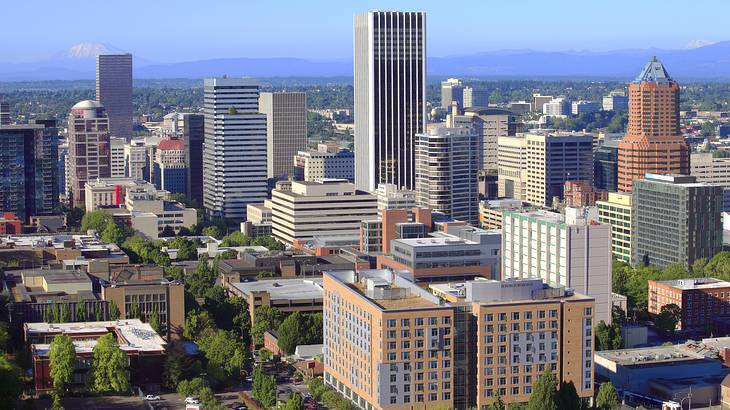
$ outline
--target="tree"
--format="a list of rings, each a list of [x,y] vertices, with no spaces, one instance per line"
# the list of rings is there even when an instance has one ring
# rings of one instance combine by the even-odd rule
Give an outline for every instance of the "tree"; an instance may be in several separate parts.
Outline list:
[[[560,382],[560,388],[558,392],[558,405],[559,409],[564,410],[581,410],[582,406],[582,403],[574,384],[571,380],[570,382]]]
[[[110,214],[102,210],[94,210],[96,211],[89,212],[84,215],[81,220],[81,230],[85,232],[91,229],[95,230],[96,232],[101,233],[105,230],[108,225],[114,225],[112,218]]]
[[[88,314],[85,302],[81,301],[76,302],[75,321],[78,322],[83,322],[87,320],[88,316]]]
[[[125,314],[125,318],[128,319],[141,319],[141,311],[140,306],[138,302],[136,302],[131,304],[128,310]]]
[[[599,390],[596,396],[596,405],[597,409],[602,410],[610,410],[618,406],[619,402],[619,398],[615,388],[611,382],[605,382],[600,385]]]
[[[54,390],[59,394],[65,392],[66,387],[72,380],[74,369],[73,365],[75,360],[75,348],[71,338],[66,335],[60,334],[55,336],[49,347],[50,374],[53,384]]]
[[[595,332],[595,336],[596,350],[600,351],[605,350],[613,350],[622,348],[623,344],[623,340],[621,334],[621,327],[616,321],[609,326],[602,320],[596,325]]]
[[[220,239],[222,236],[221,230],[216,226],[209,226],[202,229],[202,235],[212,237],[216,239]]]
[[[190,380],[182,380],[178,383],[177,387],[177,391],[180,396],[184,397],[193,396],[197,396],[201,390],[205,387],[205,380],[199,377],[197,377]]]
[[[682,313],[681,309],[678,305],[674,304],[667,304],[662,307],[654,322],[656,327],[667,332],[673,332],[681,318]]]
[[[10,336],[8,328],[8,324],[5,322],[0,322],[0,355],[4,352],[6,352],[8,348],[10,339]]]
[[[118,307],[114,301],[110,301],[107,306],[108,312],[108,316],[109,320],[114,321],[119,319],[121,314],[120,315],[120,311]]]
[[[277,329],[278,345],[286,354],[293,354],[297,345],[299,344],[306,330],[304,326],[305,320],[300,312],[294,312],[289,315],[281,324]]]
[[[538,379],[537,383],[533,386],[532,393],[528,402],[527,410],[558,410],[557,389],[557,382],[555,377],[550,371],[546,370]]]
[[[59,312],[58,323],[67,323],[71,321],[71,313],[69,303],[65,302],[61,304],[59,308]]]
[[[304,405],[304,401],[300,394],[296,393],[291,393],[285,405],[284,406],[284,410],[304,410],[305,406]]]
[[[93,351],[92,365],[90,370],[89,385],[90,390],[97,392],[125,392],[129,390],[129,384],[127,367],[128,363],[128,359],[126,353],[119,348],[113,334],[109,333],[98,339]]]
[[[148,322],[152,328],[156,333],[160,334],[162,333],[162,329],[160,315],[157,306],[154,306],[153,311],[149,314],[148,318]]]
[[[489,407],[489,410],[506,410],[505,404],[504,403],[501,397],[497,394],[494,400]]]
[[[186,317],[183,335],[187,340],[195,341],[203,335],[209,330],[212,330],[213,324],[208,312],[200,309],[189,311]]]
[[[103,319],[103,312],[102,308],[99,304],[95,304],[94,307],[94,317],[95,321],[102,321]]]
[[[204,354],[208,362],[209,373],[213,373],[221,379],[224,377],[229,378],[239,376],[241,370],[247,367],[249,357],[249,353],[243,345],[237,340],[236,335],[231,332],[222,330],[217,330],[213,332],[208,332],[205,336],[198,339],[197,342],[200,349]]]
[[[124,229],[118,225],[112,222],[106,225],[104,229],[101,232],[101,238],[103,241],[121,246],[124,241],[128,236]]]
[[[252,380],[253,384],[252,395],[266,408],[272,408],[276,403],[276,384],[274,376],[267,376],[260,365],[254,369]]]
[[[61,399],[59,394],[53,391],[52,396],[52,403],[51,410],[64,410],[64,408],[61,403]]]
[[[79,228],[82,219],[84,215],[84,209],[78,207],[74,207],[66,211],[65,216],[66,214],[66,226],[72,229]]]
[[[254,322],[251,328],[251,335],[253,340],[256,345],[263,345],[263,335],[267,330],[278,329],[283,319],[283,313],[278,309],[267,306],[260,306],[255,309]]]
[[[222,247],[231,247],[246,246],[250,244],[251,240],[250,238],[246,236],[240,231],[235,231],[223,237],[221,244]]]
[[[182,381],[185,373],[185,358],[184,353],[176,349],[172,349],[167,355],[163,368],[162,381],[164,386],[171,389],[177,388],[178,384]]]
[[[172,237],[176,236],[176,232],[175,232],[174,228],[169,225],[166,225],[163,229],[158,235],[158,236],[162,238],[167,237]]]
[[[271,271],[262,271],[257,274],[257,278],[260,279],[276,277],[280,276],[276,273]]]
[[[22,376],[20,369],[12,363],[6,359],[4,355],[0,355],[0,410],[10,410],[16,408],[17,399],[23,391]]]

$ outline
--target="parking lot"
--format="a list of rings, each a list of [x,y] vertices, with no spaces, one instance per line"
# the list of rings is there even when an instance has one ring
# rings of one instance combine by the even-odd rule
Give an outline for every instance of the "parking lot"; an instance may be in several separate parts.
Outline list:
[[[143,410],[146,408],[142,398],[135,396],[106,396],[104,397],[65,397],[61,399],[62,406],[67,410],[77,409],[82,410],[115,410],[120,409]],[[37,410],[48,409],[51,407],[51,399],[37,399],[32,402]]]

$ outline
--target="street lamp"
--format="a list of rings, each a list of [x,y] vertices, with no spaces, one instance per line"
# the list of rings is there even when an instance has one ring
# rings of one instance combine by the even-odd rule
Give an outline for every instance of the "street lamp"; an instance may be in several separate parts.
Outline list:
[[[688,399],[688,409],[691,410],[692,387],[690,385],[687,395],[681,398],[681,399],[676,395],[673,397],[677,400],[679,400],[680,406],[683,410],[683,402]]]

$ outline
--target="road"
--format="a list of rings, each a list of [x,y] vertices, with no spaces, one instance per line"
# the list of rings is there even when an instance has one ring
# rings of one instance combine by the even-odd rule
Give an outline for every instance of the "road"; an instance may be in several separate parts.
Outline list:
[[[143,410],[146,408],[143,399],[136,396],[106,396],[102,397],[65,397],[61,399],[62,406],[67,410],[120,410],[124,409],[137,410]],[[38,399],[33,401],[35,408],[39,410],[44,409],[49,409],[51,406],[51,399]]]

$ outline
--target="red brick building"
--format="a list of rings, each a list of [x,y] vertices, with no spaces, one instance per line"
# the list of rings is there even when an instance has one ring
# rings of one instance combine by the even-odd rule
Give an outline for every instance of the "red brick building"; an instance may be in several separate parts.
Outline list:
[[[11,212],[4,212],[0,218],[0,234],[7,235],[7,234],[12,235],[19,234],[23,233],[23,223],[15,213]]]
[[[662,307],[669,304],[675,304],[681,308],[681,319],[676,329],[687,331],[695,331],[708,332],[714,325],[715,319],[722,317],[730,316],[730,283],[712,278],[696,278],[692,279],[685,279],[661,281],[648,280],[648,310],[651,315],[659,315]]]
[[[566,181],[564,185],[564,199],[566,207],[578,207],[595,206],[597,201],[603,201],[608,199],[608,192],[603,190],[599,190],[594,187],[590,181],[579,181],[575,180],[573,181]]]

